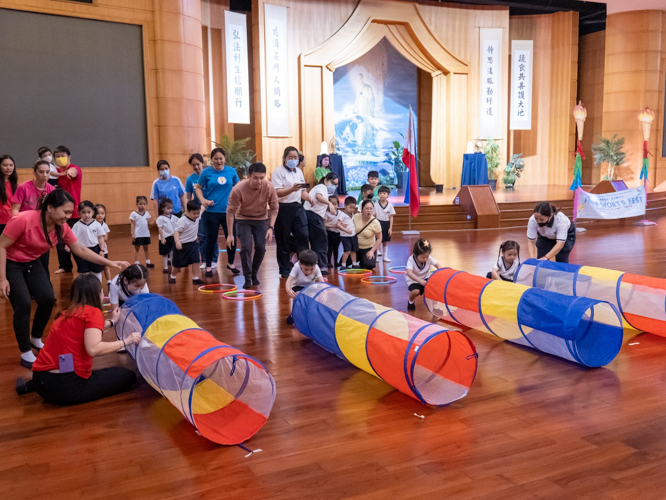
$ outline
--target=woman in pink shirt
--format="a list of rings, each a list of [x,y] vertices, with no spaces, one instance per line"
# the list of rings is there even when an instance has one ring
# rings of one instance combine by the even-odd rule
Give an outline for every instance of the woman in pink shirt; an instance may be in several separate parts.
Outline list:
[[[3,233],[5,226],[12,216],[12,201],[13,195],[17,188],[17,183],[18,177],[13,158],[8,155],[2,155],[0,158],[0,181],[0,235]]]
[[[12,198],[13,208],[13,215],[28,210],[37,210],[40,199],[41,199],[56,189],[53,186],[47,183],[50,175],[50,164],[44,160],[39,160],[33,165],[34,179],[26,181],[20,184],[16,190]]]
[[[14,312],[13,325],[18,344],[21,351],[21,365],[31,368],[36,358],[30,348],[41,349],[43,345],[41,338],[50,317],[55,300],[53,290],[43,266],[39,261],[40,257],[54,245],[67,245],[74,254],[90,262],[119,269],[122,265],[129,266],[127,262],[110,261],[84,247],[79,243],[66,223],[74,208],[73,196],[61,189],[57,189],[49,194],[42,202],[39,211],[30,210],[20,213],[10,220],[0,238],[0,298],[9,298]],[[35,299],[37,306],[31,331],[30,329],[31,297]]]

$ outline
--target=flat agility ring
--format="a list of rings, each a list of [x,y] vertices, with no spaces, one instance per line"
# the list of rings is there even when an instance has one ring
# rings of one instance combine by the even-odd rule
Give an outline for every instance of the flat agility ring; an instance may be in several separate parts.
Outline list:
[[[228,300],[243,301],[255,300],[261,298],[262,295],[261,292],[254,290],[234,290],[232,291],[228,291],[223,293],[222,297]]]
[[[391,284],[396,282],[398,280],[394,277],[384,276],[371,276],[367,277],[363,277],[361,280],[361,283],[375,285]]]
[[[226,284],[222,283],[220,284],[212,284],[200,286],[198,289],[199,292],[206,293],[223,293],[237,290],[237,286],[234,284]],[[228,287],[224,289],[215,289],[215,287]]]
[[[398,274],[406,274],[406,266],[397,266],[389,268],[389,272],[391,273]]]
[[[372,270],[360,269],[345,269],[338,272],[339,276],[360,277],[368,276],[372,274]]]

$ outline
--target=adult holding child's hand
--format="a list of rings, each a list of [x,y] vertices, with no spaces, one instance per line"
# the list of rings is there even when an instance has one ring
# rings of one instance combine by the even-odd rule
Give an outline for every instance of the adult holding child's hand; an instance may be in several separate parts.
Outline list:
[[[49,194],[41,203],[39,210],[32,210],[20,213],[9,221],[0,239],[0,298],[9,298],[14,312],[13,319],[14,330],[21,353],[21,365],[31,368],[36,358],[32,352],[32,348],[39,350],[43,347],[42,336],[50,318],[55,299],[53,290],[43,265],[39,261],[40,257],[54,246],[61,248],[67,245],[74,254],[90,262],[116,268],[129,265],[123,261],[110,261],[81,245],[77,240],[67,223],[74,209],[74,200],[66,190],[58,189]],[[31,306],[31,297],[35,299],[37,306],[31,330],[30,326]]]

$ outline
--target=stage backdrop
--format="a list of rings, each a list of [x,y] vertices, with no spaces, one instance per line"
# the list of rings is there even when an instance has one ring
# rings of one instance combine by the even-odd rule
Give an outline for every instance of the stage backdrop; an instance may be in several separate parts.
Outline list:
[[[386,39],[382,40],[361,57],[346,65],[336,69],[334,76],[335,135],[337,145],[343,158],[348,189],[358,189],[366,182],[368,170],[378,170],[383,184],[394,184],[398,181],[394,171],[394,162],[391,153],[394,149],[393,141],[397,141],[402,145],[407,126],[410,104],[415,114],[417,107],[417,67],[400,55]]]

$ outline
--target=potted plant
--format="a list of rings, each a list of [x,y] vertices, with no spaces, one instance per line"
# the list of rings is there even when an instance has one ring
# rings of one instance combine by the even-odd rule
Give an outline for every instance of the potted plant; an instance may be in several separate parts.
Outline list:
[[[497,170],[499,167],[501,159],[500,149],[500,145],[492,139],[488,139],[483,149],[483,153],[486,154],[489,184],[492,190],[496,190],[497,176]]]
[[[402,160],[403,148],[398,141],[393,141],[393,148],[389,149],[385,156],[388,163],[391,163],[397,180],[397,188],[403,188],[406,184],[406,179],[408,172],[406,167]],[[400,134],[404,140],[404,136],[401,132]]]
[[[606,162],[608,163],[608,169],[607,173],[602,180],[613,180],[616,167],[623,164],[625,159],[626,154],[623,149],[625,138],[617,138],[617,134],[610,139],[601,138],[600,143],[592,146],[592,150],[594,157],[594,162],[596,166]]]
[[[223,149],[226,153],[226,165],[235,168],[240,179],[244,179],[247,175],[247,169],[256,155],[251,150],[246,149],[246,145],[250,138],[246,138],[237,140],[233,140],[225,133],[219,143],[213,141],[214,145]],[[204,155],[209,166],[210,164],[210,159],[208,155]]]
[[[502,181],[507,189],[514,187],[516,181],[520,176],[524,168],[524,159],[522,158],[522,154],[515,154],[507,165],[504,169],[504,173]]]

